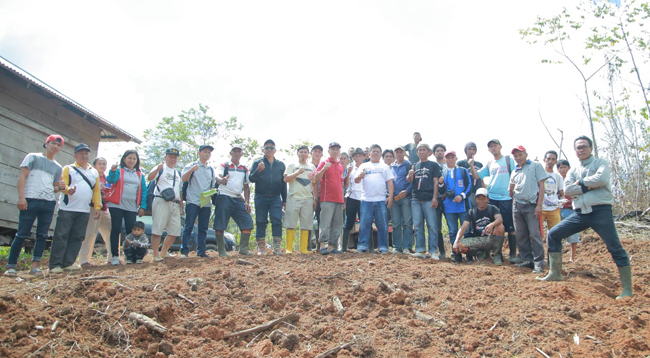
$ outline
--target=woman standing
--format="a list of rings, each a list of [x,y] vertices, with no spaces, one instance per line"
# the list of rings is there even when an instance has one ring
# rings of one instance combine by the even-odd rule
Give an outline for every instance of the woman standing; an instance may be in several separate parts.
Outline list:
[[[97,233],[100,232],[105,243],[107,255],[107,259],[110,263],[112,257],[110,247],[111,217],[109,212],[106,198],[110,187],[106,180],[105,172],[107,168],[107,163],[106,159],[102,157],[98,157],[92,162],[93,166],[98,172],[100,176],[100,187],[102,202],[102,208],[100,212],[99,220],[89,220],[84,240],[79,253],[79,262],[81,267],[85,268],[93,266],[90,260],[92,255]],[[91,208],[90,217],[94,217],[96,209]]]
[[[119,255],[120,239],[123,222],[129,233],[136,220],[136,215],[141,217],[146,209],[146,185],[144,176],[140,170],[140,160],[137,151],[133,150],[127,150],[121,158],[120,165],[114,164],[111,169],[107,178],[107,183],[112,184],[107,196],[108,204],[111,220],[111,226],[110,241],[112,258],[111,265],[120,265]]]

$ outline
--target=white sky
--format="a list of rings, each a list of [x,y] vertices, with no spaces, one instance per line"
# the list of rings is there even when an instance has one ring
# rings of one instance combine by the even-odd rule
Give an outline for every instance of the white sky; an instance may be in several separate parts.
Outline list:
[[[202,103],[211,107],[211,114],[220,121],[235,115],[246,128],[242,134],[262,141],[272,137],[281,149],[304,138],[323,145],[338,140],[344,148],[375,143],[388,147],[410,142],[414,131],[420,131],[428,144],[442,142],[461,156],[465,142],[471,140],[478,143],[478,160],[488,161],[486,142],[493,137],[500,138],[506,152],[518,143],[527,147],[531,159],[555,147],[539,120],[538,110],[559,142],[558,127],[565,132],[565,150],[573,162],[572,140],[580,134],[590,134],[578,97],[583,89],[580,77],[566,65],[542,65],[539,60],[551,57],[551,49],[526,44],[516,30],[533,25],[537,15],[552,16],[573,2],[561,1],[325,1],[42,1],[4,0],[0,4],[0,54],[89,109],[142,139],[143,130],[154,127],[162,117],[174,115]],[[116,150],[102,145],[99,153],[114,158]],[[214,161],[229,150],[218,148]]]

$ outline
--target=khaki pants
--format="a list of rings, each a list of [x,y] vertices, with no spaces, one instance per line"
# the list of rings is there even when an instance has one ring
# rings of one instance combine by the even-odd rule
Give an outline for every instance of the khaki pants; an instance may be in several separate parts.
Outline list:
[[[100,211],[100,219],[94,220],[94,216],[97,211],[95,208],[91,208],[90,215],[84,241],[83,242],[79,254],[79,263],[82,264],[89,262],[91,258],[98,231],[101,234],[106,246],[107,256],[107,261],[112,258],[110,247],[111,219],[109,211]]]

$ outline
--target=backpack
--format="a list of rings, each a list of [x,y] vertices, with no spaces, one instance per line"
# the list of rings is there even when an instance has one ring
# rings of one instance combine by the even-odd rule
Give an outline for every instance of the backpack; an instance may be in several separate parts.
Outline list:
[[[471,217],[470,226],[472,233],[474,233],[476,224],[477,217],[478,207],[475,208],[475,210],[471,211]],[[494,214],[493,206],[489,204],[487,206],[488,216],[493,218]]]
[[[160,178],[161,177],[164,170],[164,167],[158,174],[155,179],[150,182],[147,188],[147,206],[148,210],[152,210],[152,206],[153,200],[155,196],[154,194],[156,186],[157,186],[157,182]]]
[[[183,182],[181,192],[181,197],[183,201],[187,201],[187,190],[195,172],[192,172],[187,182]],[[212,177],[213,182],[215,177],[214,175],[214,171],[212,167],[209,167],[211,171]],[[197,162],[195,162],[191,165],[196,165]],[[218,187],[218,183],[215,187],[216,188]]]

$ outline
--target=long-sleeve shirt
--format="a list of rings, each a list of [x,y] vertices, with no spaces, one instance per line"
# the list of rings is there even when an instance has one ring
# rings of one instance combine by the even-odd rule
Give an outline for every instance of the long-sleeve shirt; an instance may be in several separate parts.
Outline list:
[[[574,210],[580,210],[580,213],[585,214],[592,213],[593,206],[602,205],[613,205],[613,199],[610,184],[610,169],[609,164],[605,159],[599,158],[595,158],[593,155],[584,161],[580,161],[579,165],[574,167],[567,173],[564,188],[565,194],[572,197]]]
[[[128,240],[132,246],[145,248],[149,247],[149,240],[148,236],[144,233],[137,237],[132,234],[134,233],[129,233],[131,234],[127,235],[126,240]],[[124,247],[128,247],[129,245],[125,240]]]
[[[467,169],[458,166],[448,170],[444,177],[444,179],[446,190],[453,190],[456,197],[457,196],[461,196],[463,200],[460,202],[453,202],[454,198],[445,197],[444,202],[444,209],[445,213],[459,213],[466,212],[466,206],[465,204],[472,187],[472,182],[471,177]]]
[[[287,196],[287,185],[284,181],[284,173],[286,168],[283,162],[276,159],[272,162],[268,162],[268,158],[264,157],[254,162],[251,169],[249,178],[252,183],[255,183],[255,194],[258,195],[270,196],[281,195],[283,202],[286,202]],[[265,169],[261,172],[257,169],[262,161],[265,165]]]
[[[395,161],[391,167],[394,175],[394,195],[398,195],[403,191],[407,191],[407,197],[410,197],[411,194],[412,184],[407,181],[407,177],[412,165],[407,159],[402,164],[398,164]]]

